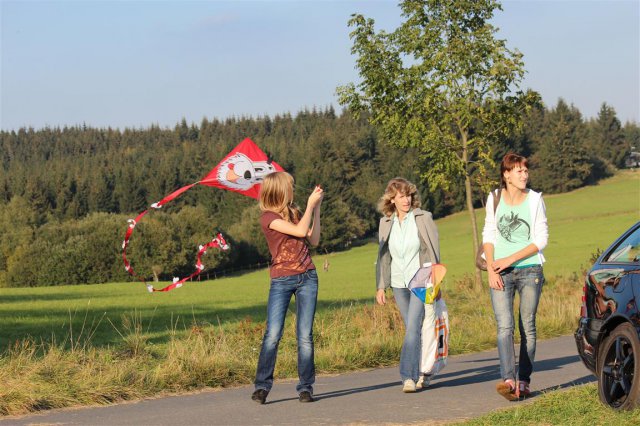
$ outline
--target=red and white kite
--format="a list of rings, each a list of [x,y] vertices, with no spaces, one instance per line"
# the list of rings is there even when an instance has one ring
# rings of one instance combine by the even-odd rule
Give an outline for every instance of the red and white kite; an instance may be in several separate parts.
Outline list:
[[[152,204],[151,208],[158,209],[194,186],[198,184],[215,187],[232,191],[257,199],[258,197],[262,180],[267,174],[278,171],[283,171],[282,167],[270,160],[264,152],[250,139],[246,138],[237,146],[215,167],[201,180],[180,188],[157,202]],[[150,284],[146,282],[145,278],[136,274],[126,256],[126,251],[131,236],[135,227],[150,210],[145,210],[134,219],[128,219],[129,223],[122,246],[123,250],[122,256],[126,272],[145,283],[149,292],[160,291],[168,291],[182,286],[184,282],[198,275],[205,268],[201,261],[201,256],[206,253],[207,248],[215,247],[226,251],[229,247],[221,233],[217,234],[209,243],[199,246],[195,271],[188,276],[181,279],[174,278],[173,283],[163,289],[157,290]]]

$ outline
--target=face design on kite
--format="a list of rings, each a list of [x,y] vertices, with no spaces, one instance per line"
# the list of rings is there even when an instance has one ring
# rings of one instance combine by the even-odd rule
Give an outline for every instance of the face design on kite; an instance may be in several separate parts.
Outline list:
[[[237,153],[220,164],[218,170],[217,177],[220,183],[232,189],[247,190],[263,180],[266,175],[277,170],[272,165],[265,161],[253,161],[245,155],[241,153]]]

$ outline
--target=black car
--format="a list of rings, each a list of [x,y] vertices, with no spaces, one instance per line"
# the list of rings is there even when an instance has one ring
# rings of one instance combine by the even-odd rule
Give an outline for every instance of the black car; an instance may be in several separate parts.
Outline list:
[[[640,221],[628,230],[606,250],[601,255],[586,275],[579,326],[575,333],[575,338],[579,354],[584,364],[598,377],[598,389],[600,400],[614,409],[633,409],[640,404],[640,314],[638,309],[640,296]]]

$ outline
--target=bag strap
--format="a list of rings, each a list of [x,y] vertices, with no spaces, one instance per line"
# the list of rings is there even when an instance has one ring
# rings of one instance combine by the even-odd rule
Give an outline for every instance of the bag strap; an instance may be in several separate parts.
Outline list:
[[[497,207],[499,203],[501,196],[501,188],[498,188],[495,192],[493,191],[491,192],[493,199],[494,215],[494,217],[497,211]]]

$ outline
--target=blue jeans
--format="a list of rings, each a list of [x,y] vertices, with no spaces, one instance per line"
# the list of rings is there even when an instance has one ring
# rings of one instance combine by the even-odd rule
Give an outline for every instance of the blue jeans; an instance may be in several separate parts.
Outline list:
[[[298,357],[298,368],[299,382],[296,388],[297,392],[308,391],[312,393],[315,380],[314,347],[313,340],[313,322],[316,308],[318,289],[318,278],[315,270],[311,269],[301,274],[271,279],[267,308],[267,323],[257,367],[255,383],[255,389],[264,389],[269,391],[273,384],[278,345],[283,333],[285,317],[292,295],[295,295],[297,322],[296,326]]]
[[[402,348],[400,360],[400,375],[403,382],[409,378],[417,382],[420,372],[421,342],[421,332],[425,311],[424,303],[407,288],[392,288],[394,297],[403,319],[405,327],[405,335]]]
[[[516,380],[514,340],[514,317],[513,306],[516,290],[520,298],[519,329],[521,341],[517,379],[530,383],[530,379],[533,369],[536,347],[536,314],[544,279],[542,265],[523,268],[508,268],[501,274],[504,286],[504,291],[491,289],[491,299],[497,324],[497,342],[500,361],[500,373],[503,380]]]

